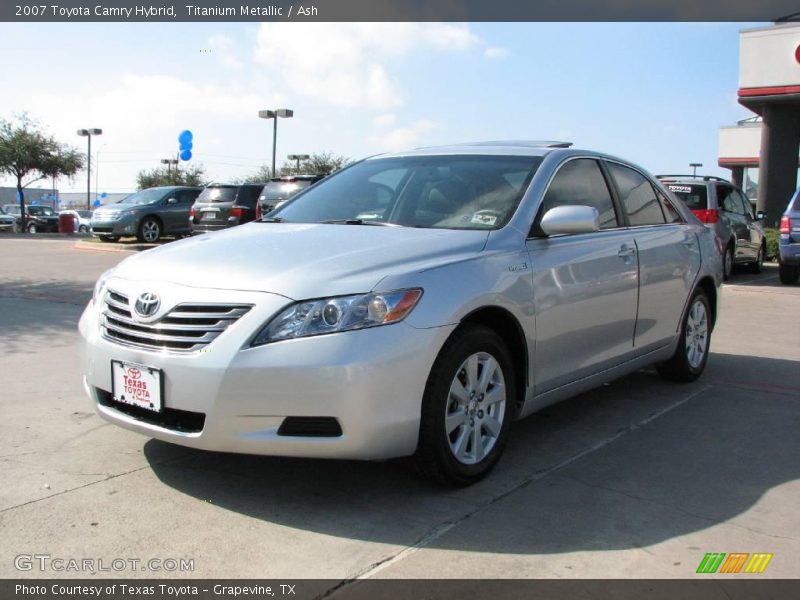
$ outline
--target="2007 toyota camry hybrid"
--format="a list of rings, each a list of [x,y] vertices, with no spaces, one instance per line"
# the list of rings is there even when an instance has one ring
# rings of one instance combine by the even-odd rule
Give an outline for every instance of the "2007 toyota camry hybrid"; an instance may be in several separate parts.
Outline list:
[[[247,225],[175,243],[130,257],[100,278],[79,325],[83,340],[82,366],[85,388],[102,418],[160,440],[202,449],[269,455],[354,459],[381,459],[412,455],[424,475],[452,484],[465,485],[485,476],[501,456],[512,422],[552,403],[651,364],[669,380],[692,381],[703,372],[719,304],[722,264],[713,233],[645,171],[629,162],[556,142],[496,142],[426,149],[368,158],[335,173],[260,220]]]

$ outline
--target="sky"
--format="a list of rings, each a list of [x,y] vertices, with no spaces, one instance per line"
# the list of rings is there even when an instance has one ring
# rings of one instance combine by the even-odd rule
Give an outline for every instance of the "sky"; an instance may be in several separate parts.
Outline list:
[[[103,135],[93,139],[92,193],[133,191],[137,172],[178,153],[178,134],[187,128],[194,134],[193,164],[202,164],[210,180],[221,182],[248,174],[271,162],[272,122],[257,118],[259,109],[291,108],[295,117],[278,121],[278,166],[288,154],[329,152],[355,159],[379,153],[433,145],[484,140],[554,139],[627,158],[653,173],[684,173],[691,162],[702,162],[706,173],[727,176],[730,172],[717,166],[719,128],[753,115],[737,103],[740,29],[764,24],[745,23],[228,23],[0,24],[0,56],[5,57],[0,92],[0,119],[25,111],[61,141],[86,152],[86,139],[75,135],[78,128],[103,128]],[[71,181],[64,177],[56,184],[61,192],[86,191],[86,172]]]

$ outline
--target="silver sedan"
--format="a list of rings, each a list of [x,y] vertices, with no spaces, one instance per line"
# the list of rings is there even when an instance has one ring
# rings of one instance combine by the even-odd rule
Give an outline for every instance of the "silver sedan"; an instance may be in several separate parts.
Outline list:
[[[718,312],[722,265],[711,231],[643,169],[618,158],[547,142],[501,142],[419,150],[364,159],[309,188],[258,222],[137,254],[102,276],[80,322],[84,386],[100,415],[115,424],[166,441],[209,450],[302,457],[377,459],[412,455],[423,474],[448,484],[467,485],[486,475],[502,455],[512,422],[555,402],[654,363],[666,378],[689,382],[703,373]]]

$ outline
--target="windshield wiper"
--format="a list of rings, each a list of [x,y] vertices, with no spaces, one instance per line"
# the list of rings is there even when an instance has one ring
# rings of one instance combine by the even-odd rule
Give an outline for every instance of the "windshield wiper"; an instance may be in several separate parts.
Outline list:
[[[258,221],[262,222],[275,223],[279,223],[284,222],[284,219],[280,217],[263,217]]]
[[[324,224],[336,224],[355,225],[378,226],[397,227],[401,225],[380,221],[359,219],[342,219],[328,220],[321,222]]]

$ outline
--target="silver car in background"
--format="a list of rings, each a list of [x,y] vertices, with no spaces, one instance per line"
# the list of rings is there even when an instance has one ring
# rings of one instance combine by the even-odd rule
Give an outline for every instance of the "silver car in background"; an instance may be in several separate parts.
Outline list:
[[[78,326],[84,340],[81,362],[85,388],[100,415],[111,422],[158,439],[201,449],[269,455],[353,459],[381,459],[412,455],[424,475],[455,486],[469,484],[486,475],[502,455],[512,422],[548,405],[654,363],[669,380],[692,381],[703,372],[719,305],[722,265],[713,234],[642,169],[624,160],[558,143],[498,142],[426,149],[369,158],[344,169],[298,195],[264,219],[215,234],[181,241],[131,257],[101,277]]]

